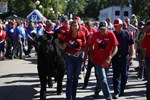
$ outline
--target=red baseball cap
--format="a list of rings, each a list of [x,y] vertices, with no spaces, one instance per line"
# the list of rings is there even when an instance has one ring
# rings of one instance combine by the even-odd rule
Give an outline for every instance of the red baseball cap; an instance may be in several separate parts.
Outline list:
[[[58,20],[56,20],[56,24],[60,24],[60,21]]]
[[[80,17],[78,16],[77,15],[74,19],[74,20],[81,21]]]
[[[121,19],[120,18],[116,18],[114,21],[114,26],[122,25],[123,23]]]
[[[130,22],[130,20],[131,19],[127,18],[126,17],[125,22]]]

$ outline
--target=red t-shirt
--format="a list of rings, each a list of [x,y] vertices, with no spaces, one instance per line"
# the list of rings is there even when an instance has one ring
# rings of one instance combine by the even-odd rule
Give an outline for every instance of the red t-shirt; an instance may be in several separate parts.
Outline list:
[[[100,31],[97,32],[92,35],[92,36],[91,40],[90,45],[94,46],[93,55],[93,60],[94,64],[101,65],[99,66],[105,67],[109,67],[107,66],[103,66],[103,64],[107,57],[112,53],[113,47],[119,44],[113,32],[109,31],[107,31],[106,35],[101,35]]]
[[[83,46],[86,42],[85,35],[83,34],[84,33],[79,31],[77,37],[72,37],[72,33],[69,33],[66,37],[64,41],[68,44],[67,45],[66,52],[71,54],[75,54],[76,52],[81,51]]]
[[[145,48],[146,48],[146,57],[150,57],[150,33],[148,33],[145,37],[142,43],[142,47]]]
[[[0,41],[1,41],[5,40],[6,36],[6,32],[2,30],[2,36],[0,36]]]
[[[88,39],[86,43],[87,47],[88,47],[93,34],[94,33],[98,31],[93,28],[90,30],[89,31],[90,36],[89,34]]]
[[[90,34],[88,30],[85,26],[81,25],[80,26],[80,32],[81,30],[84,34],[86,38],[87,40],[88,38],[88,37]]]
[[[66,27],[67,26],[62,26],[59,28],[60,32],[60,37],[63,41],[64,40],[66,36],[70,29],[70,26]]]

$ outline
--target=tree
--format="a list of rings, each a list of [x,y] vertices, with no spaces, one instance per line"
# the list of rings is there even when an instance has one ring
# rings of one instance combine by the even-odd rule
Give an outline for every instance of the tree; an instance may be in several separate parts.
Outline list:
[[[149,13],[150,15],[149,11],[150,13],[150,7],[149,9],[145,9],[147,6],[148,8],[148,2],[150,2],[149,0],[132,0],[132,5],[133,13],[137,15],[139,20],[140,18],[141,20],[149,18],[150,17]]]
[[[148,4],[149,0],[39,0],[41,5],[44,7],[41,9],[38,8],[38,5],[35,5],[36,0],[8,0],[8,6],[9,12],[14,13],[19,16],[22,17],[26,18],[26,17],[34,8],[39,9],[43,15],[47,18],[54,19],[56,19],[56,17],[64,15],[70,16],[71,13],[73,16],[77,16],[84,17],[93,18],[96,20],[97,20],[99,15],[99,11],[104,8],[111,6],[127,6],[131,5],[133,10],[132,12],[137,15],[140,19],[148,18],[150,13],[149,13],[150,11],[149,10],[150,8]],[[53,8],[53,11],[50,9]]]
[[[67,8],[65,14],[69,16],[71,14],[74,16],[78,16],[83,13],[84,13],[85,6],[88,4],[84,1],[86,0],[68,0],[67,3]]]
[[[38,0],[40,1],[40,5],[44,6],[40,9],[38,6],[40,6],[35,4],[36,0],[17,0],[13,1],[9,0],[9,2],[8,3],[10,12],[12,12],[18,15],[18,16],[26,18],[27,15],[34,9],[35,9],[35,8],[40,10],[43,15],[47,18],[51,18],[55,19],[56,18],[56,9],[58,10],[57,12],[59,12],[59,14],[65,13],[64,12],[66,8],[66,4],[64,0],[58,0],[58,4],[59,6],[56,5],[56,0]],[[53,8],[53,11],[50,10],[50,8]]]

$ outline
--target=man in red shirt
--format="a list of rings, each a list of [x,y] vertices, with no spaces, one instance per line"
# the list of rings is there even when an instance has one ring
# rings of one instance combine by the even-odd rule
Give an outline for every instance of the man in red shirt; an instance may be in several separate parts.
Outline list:
[[[144,39],[142,43],[143,51],[143,58],[142,63],[144,63],[145,64],[146,62],[146,72],[147,78],[146,76],[147,80],[146,92],[146,96],[147,100],[150,100],[150,72],[149,74],[150,68],[150,20],[148,20],[145,27],[147,32],[146,31],[147,34]]]
[[[90,33],[87,28],[83,25],[82,26],[80,17],[77,16],[73,19],[76,20],[79,22],[80,26],[80,31],[82,31],[85,35],[86,39],[88,39],[88,37],[90,34]]]
[[[89,19],[86,23],[85,21],[85,26],[88,30],[90,32],[90,36],[89,34],[88,39],[86,43],[86,48],[87,46],[86,52],[87,50],[85,57],[86,55],[85,60],[85,62],[87,58],[88,60],[87,63],[88,61],[87,65],[86,70],[87,68],[86,73],[84,79],[84,83],[82,89],[85,89],[87,87],[88,83],[91,73],[92,68],[94,67],[95,70],[95,64],[94,66],[93,61],[92,63],[90,59],[88,59],[89,51],[89,48],[90,40],[92,37],[92,36],[97,30],[93,28],[93,25],[91,21]],[[97,80],[97,76],[95,71],[95,76]]]
[[[102,89],[103,92],[105,97],[107,100],[111,100],[112,98],[111,96],[109,87],[107,82],[107,78],[105,70],[106,67],[107,69],[110,65],[112,57],[115,55],[118,49],[117,48],[118,42],[113,32],[112,32],[107,29],[107,25],[108,26],[106,21],[102,22],[100,22],[99,29],[99,31],[93,34],[91,39],[90,46],[90,56],[91,62],[92,60],[95,65],[97,74],[99,75],[98,78],[97,87],[96,85],[95,91],[95,95],[98,95],[99,91]]]
[[[62,25],[59,29],[60,35],[60,40],[61,38],[64,42],[64,40],[67,34],[70,30],[70,27],[69,20],[65,19],[67,20],[64,20]]]

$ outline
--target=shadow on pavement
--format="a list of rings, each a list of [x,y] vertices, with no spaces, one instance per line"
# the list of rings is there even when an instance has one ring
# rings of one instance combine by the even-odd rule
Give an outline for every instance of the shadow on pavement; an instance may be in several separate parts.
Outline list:
[[[37,64],[37,58],[35,57],[31,58],[26,58],[23,60],[28,61],[31,62],[28,64]]]
[[[33,98],[36,93],[37,95],[37,91],[33,88],[35,87],[29,86],[19,86],[21,85],[17,86],[16,85],[12,86],[4,86],[0,87],[0,100],[32,100],[32,98]]]

